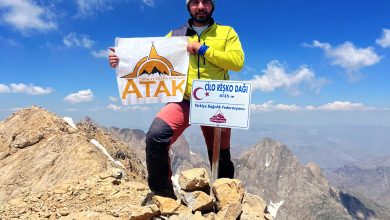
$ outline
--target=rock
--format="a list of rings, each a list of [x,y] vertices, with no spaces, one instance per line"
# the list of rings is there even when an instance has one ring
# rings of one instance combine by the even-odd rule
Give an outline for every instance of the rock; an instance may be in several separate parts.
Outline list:
[[[203,215],[206,219],[211,220],[215,220],[216,214],[213,212],[211,212]]]
[[[157,216],[161,213],[158,207],[154,204],[151,204],[153,205],[143,207],[139,206],[132,206],[131,209],[132,210],[129,220],[149,220]]]
[[[240,219],[243,220],[265,220],[265,215],[264,211],[266,208],[266,204],[264,200],[261,197],[247,193],[244,193],[244,196],[242,204],[242,213]]]
[[[194,214],[190,213],[181,213],[178,215],[173,215],[168,218],[170,220],[207,220],[207,218],[203,217],[200,211],[199,211]]]
[[[83,212],[75,213],[71,215],[61,218],[59,219],[64,220],[114,220],[118,219],[114,217],[106,214],[90,211],[85,211]],[[50,218],[51,220],[51,217]]]
[[[265,215],[264,213],[264,219],[267,220],[273,220],[273,218],[271,214],[270,213],[266,213]]]
[[[242,211],[242,204],[240,203],[234,202],[236,203],[230,203],[224,206],[222,210],[219,211],[215,217],[215,220],[236,220],[240,215]]]
[[[185,206],[184,206],[177,201],[170,198],[163,197],[159,196],[155,196],[152,198],[152,202],[157,205],[157,206],[160,210],[162,215],[169,215],[189,212],[190,214],[192,211],[192,210]]]
[[[189,192],[181,191],[182,201],[190,208],[194,211],[199,211],[206,212],[211,211],[214,207],[214,203],[213,198],[202,191]]]
[[[181,188],[182,189],[188,191],[200,190],[208,186],[209,186],[210,181],[207,173],[205,169],[203,168],[196,168],[194,169],[193,169],[181,172],[179,176],[179,184]]]
[[[20,134],[16,134],[12,135],[12,141],[10,145],[12,147],[18,148],[21,149],[34,145],[40,141],[44,138],[44,134],[39,131],[35,130],[31,131],[32,130],[27,130]]]
[[[220,210],[224,208],[227,204],[235,203],[239,203],[241,204],[244,194],[242,183],[240,180],[236,179],[221,178],[216,180],[213,185],[212,188],[213,193],[217,201],[217,209]]]

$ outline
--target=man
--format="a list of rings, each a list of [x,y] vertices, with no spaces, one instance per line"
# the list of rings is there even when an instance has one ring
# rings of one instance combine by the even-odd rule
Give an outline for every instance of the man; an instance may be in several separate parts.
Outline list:
[[[189,125],[189,117],[190,95],[192,88],[193,79],[229,80],[228,70],[239,71],[242,69],[244,61],[244,55],[238,35],[232,27],[220,25],[215,23],[212,17],[215,7],[215,2],[212,0],[186,0],[187,8],[191,17],[187,24],[170,32],[167,36],[189,36],[189,42],[186,50],[190,53],[190,59],[187,79],[187,83],[183,101],[176,103],[169,103],[164,106],[156,116],[152,123],[146,136],[146,158],[148,174],[148,183],[150,188],[154,194],[167,197],[176,198],[174,194],[171,179],[171,174],[170,160],[168,152],[170,147]],[[230,143],[231,129],[222,129],[221,136],[221,145],[218,178],[234,178],[234,168],[230,154]],[[214,131],[213,127],[201,126],[202,133],[203,133],[208,150],[209,158],[211,160],[213,145]],[[111,67],[115,68],[119,62],[118,58],[113,54],[109,56]]]

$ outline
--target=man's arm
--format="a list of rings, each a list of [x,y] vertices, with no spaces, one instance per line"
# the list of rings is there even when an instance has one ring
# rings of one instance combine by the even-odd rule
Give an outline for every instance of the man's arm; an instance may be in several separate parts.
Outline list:
[[[244,64],[244,53],[238,36],[232,27],[228,34],[225,51],[220,51],[210,47],[205,51],[204,57],[210,62],[219,67],[227,70],[236,71],[240,71]]]

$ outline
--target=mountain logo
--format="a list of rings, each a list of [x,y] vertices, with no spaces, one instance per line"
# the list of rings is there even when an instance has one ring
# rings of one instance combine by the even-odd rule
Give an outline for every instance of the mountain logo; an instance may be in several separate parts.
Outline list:
[[[219,123],[226,123],[227,120],[223,114],[219,109],[210,119],[210,122]]]
[[[156,49],[153,43],[150,51],[149,56],[143,57],[135,66],[133,72],[132,72],[120,78],[132,79],[141,77],[144,78],[160,76],[160,77],[167,76],[185,76],[185,75],[176,71],[174,71],[174,68],[170,61],[166,58],[158,54]]]

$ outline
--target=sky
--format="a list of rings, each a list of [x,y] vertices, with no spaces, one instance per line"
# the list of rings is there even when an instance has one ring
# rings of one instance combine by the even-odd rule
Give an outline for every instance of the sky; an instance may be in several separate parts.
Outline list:
[[[252,82],[251,124],[323,125],[379,125],[390,126],[390,1],[386,0],[300,0],[288,1],[276,0],[236,1],[217,1],[214,17],[217,23],[232,26],[239,35],[245,54],[245,65],[242,71],[230,73],[232,80]],[[164,36],[171,30],[184,24],[189,17],[184,0],[0,0],[0,120],[4,119],[17,110],[34,105],[42,107],[58,114],[80,120],[87,116],[106,126],[113,126],[146,129],[162,104],[133,105],[125,106],[121,104],[114,70],[109,67],[107,59],[107,48],[114,45],[115,37],[153,37]]]

